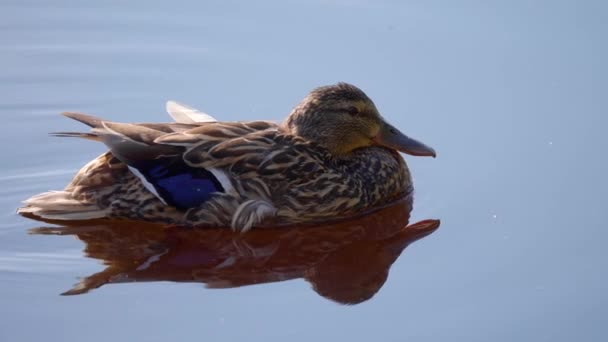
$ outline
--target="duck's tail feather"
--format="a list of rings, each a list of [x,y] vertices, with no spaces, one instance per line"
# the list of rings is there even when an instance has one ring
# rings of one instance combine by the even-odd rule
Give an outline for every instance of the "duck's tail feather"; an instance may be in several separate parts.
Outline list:
[[[103,124],[104,120],[94,116],[82,113],[72,112],[63,112],[62,115],[80,122],[89,126],[93,128],[99,128],[103,126]]]
[[[102,141],[101,137],[97,134],[93,133],[73,132],[54,132],[49,134],[52,136],[59,137],[73,137],[86,139],[96,141]]]
[[[102,128],[104,123],[102,119],[87,114],[72,112],[63,112],[62,115],[80,122],[85,124],[93,128]],[[51,136],[60,137],[73,137],[86,139],[101,142],[102,138],[100,134],[94,130],[91,132],[56,132],[50,133]]]
[[[36,195],[24,201],[25,206],[18,209],[18,213],[24,215],[32,215],[43,219],[52,220],[86,220],[107,217],[108,211],[97,206],[96,204],[83,202],[73,198],[71,192],[65,191],[51,191]]]

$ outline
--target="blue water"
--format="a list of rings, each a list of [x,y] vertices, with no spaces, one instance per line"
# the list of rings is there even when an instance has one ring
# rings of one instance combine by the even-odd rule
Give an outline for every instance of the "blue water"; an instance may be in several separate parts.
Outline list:
[[[603,341],[607,339],[608,276],[606,195],[608,191],[606,152],[608,66],[606,3],[601,1],[415,1],[328,0],[242,2],[76,1],[4,1],[0,6],[0,157],[0,341],[92,341],[289,340],[486,341]],[[352,306],[339,305],[316,294],[303,279],[222,290],[204,289],[201,285],[166,282],[131,283],[105,286],[81,296],[58,296],[84,276],[103,270],[99,260],[83,256],[84,242],[66,236],[28,235],[28,230],[42,225],[14,214],[21,200],[43,191],[63,188],[78,168],[104,150],[101,144],[48,137],[47,132],[79,130],[83,127],[58,115],[62,110],[82,111],[118,121],[167,121],[163,105],[168,98],[184,102],[224,120],[282,119],[311,88],[340,81],[356,84],[369,94],[389,122],[438,150],[438,159],[407,157],[415,179],[416,197],[412,221],[437,218],[443,222],[436,232],[411,246],[393,265],[387,282],[371,300]]]

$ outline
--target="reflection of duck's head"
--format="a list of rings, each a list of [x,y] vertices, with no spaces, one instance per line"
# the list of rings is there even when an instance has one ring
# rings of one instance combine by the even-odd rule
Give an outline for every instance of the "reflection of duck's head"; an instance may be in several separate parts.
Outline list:
[[[85,278],[66,294],[81,294],[106,284],[130,282],[164,281],[205,283],[209,288],[227,288],[301,278],[305,278],[320,295],[344,304],[355,304],[370,298],[384,285],[390,267],[408,244],[437,229],[438,221],[432,221],[424,227],[406,226],[411,208],[410,199],[405,199],[385,208],[354,220],[312,227],[260,229],[243,234],[235,233],[227,229],[187,229],[128,223],[98,223],[94,225],[39,229],[32,231],[36,233],[75,235],[86,244],[85,253],[90,257],[102,260],[108,267],[104,270]]]
[[[357,304],[371,298],[383,285],[387,279],[389,267],[396,258],[388,258],[381,248],[375,244],[364,245],[366,244],[355,243],[327,257],[323,262],[307,270],[304,275],[305,279],[310,282],[314,290],[322,296],[343,304]]]
[[[385,239],[374,241],[358,241],[338,250],[325,258],[323,262],[306,271],[305,277],[312,285],[314,290],[322,296],[342,304],[357,304],[370,299],[379,291],[387,279],[391,265],[395,262],[402,252],[410,243],[431,233],[438,227],[439,222],[434,220],[427,220],[411,225],[399,231],[395,235]]]

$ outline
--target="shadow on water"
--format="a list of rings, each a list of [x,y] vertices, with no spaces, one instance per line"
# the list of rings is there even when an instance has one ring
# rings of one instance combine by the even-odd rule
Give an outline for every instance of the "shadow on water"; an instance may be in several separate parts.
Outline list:
[[[439,226],[439,220],[425,220],[408,226],[411,207],[411,198],[399,201],[368,215],[336,223],[304,227],[262,228],[243,233],[235,233],[228,229],[196,229],[121,221],[100,221],[68,226],[35,228],[29,231],[33,234],[70,235],[76,236],[85,243],[85,253],[88,257],[101,260],[107,267],[102,271],[84,278],[64,295],[83,294],[107,284],[159,281],[188,282],[203,283],[208,288],[229,288],[304,278],[319,295],[343,304],[355,304],[368,300],[378,292],[385,282],[391,266],[409,244],[435,231]]]

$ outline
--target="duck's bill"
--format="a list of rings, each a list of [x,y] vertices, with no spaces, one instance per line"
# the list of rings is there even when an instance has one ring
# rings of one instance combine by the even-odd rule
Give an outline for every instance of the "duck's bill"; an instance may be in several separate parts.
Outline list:
[[[436,157],[436,153],[434,149],[414,139],[407,136],[391,125],[387,123],[385,123],[378,134],[373,140],[375,144],[386,147],[408,154],[416,156],[427,156]]]

